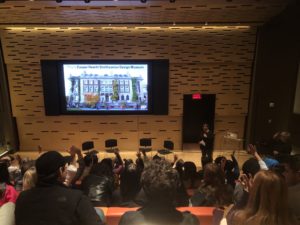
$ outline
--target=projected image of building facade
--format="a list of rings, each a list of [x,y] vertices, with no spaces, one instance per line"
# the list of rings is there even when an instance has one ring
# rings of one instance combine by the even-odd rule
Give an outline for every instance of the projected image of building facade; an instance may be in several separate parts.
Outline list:
[[[66,97],[67,109],[70,110],[147,110],[148,104],[148,98],[147,85],[142,85],[143,77],[132,77],[127,74],[122,75],[122,74],[107,75],[89,74],[84,73],[79,76],[69,76],[70,88],[69,93]]]

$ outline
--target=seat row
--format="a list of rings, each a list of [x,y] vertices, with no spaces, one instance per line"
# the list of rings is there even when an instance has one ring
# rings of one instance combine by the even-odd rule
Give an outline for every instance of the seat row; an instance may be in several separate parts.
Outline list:
[[[213,207],[179,207],[176,209],[182,212],[187,211],[188,211],[196,216],[199,220],[201,225],[213,225],[213,212],[215,208]],[[136,211],[138,208],[115,207],[95,207],[102,209],[106,219],[106,224],[109,225],[118,225],[121,217],[125,212],[130,211]]]
[[[150,138],[141,138],[140,141],[140,145],[139,150],[142,151],[148,152],[152,151],[152,139]],[[106,151],[107,153],[111,153],[115,152],[116,149],[118,149],[118,143],[117,139],[108,139],[106,140],[105,141],[105,145]],[[173,141],[169,140],[165,140],[163,145],[163,149],[158,150],[158,153],[164,155],[172,153],[173,148],[174,150],[174,145]],[[82,150],[87,151],[94,149],[94,143],[91,141],[87,141],[82,144]]]

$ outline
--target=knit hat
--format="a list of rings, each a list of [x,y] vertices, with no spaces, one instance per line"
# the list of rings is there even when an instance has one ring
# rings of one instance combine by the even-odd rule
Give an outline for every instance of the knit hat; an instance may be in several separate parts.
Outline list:
[[[38,176],[46,176],[56,172],[59,168],[64,166],[67,163],[66,160],[59,152],[55,151],[48,151],[39,157],[36,162],[36,169]]]

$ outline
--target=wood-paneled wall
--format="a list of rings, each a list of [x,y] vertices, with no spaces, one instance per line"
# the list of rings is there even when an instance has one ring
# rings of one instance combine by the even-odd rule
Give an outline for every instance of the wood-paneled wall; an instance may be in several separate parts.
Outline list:
[[[181,149],[181,127],[183,94],[187,94],[195,92],[217,94],[215,125],[216,140],[215,149],[230,148],[230,146],[222,146],[222,138],[224,131],[229,130],[238,133],[240,138],[244,138],[244,125],[247,114],[251,72],[256,36],[256,28],[244,26],[196,27],[128,27],[20,27],[16,28],[10,27],[1,29],[1,38],[8,75],[13,114],[17,119],[21,150],[34,150],[38,144],[47,149],[62,149],[72,144],[78,145],[85,140],[94,140],[97,149],[103,150],[105,138],[118,138],[120,149],[135,151],[138,147],[138,139],[144,137],[153,137],[153,148],[161,148],[165,139],[170,139],[174,141],[175,149]],[[170,59],[169,116],[68,116],[46,117],[44,111],[43,92],[40,63],[40,59]]]

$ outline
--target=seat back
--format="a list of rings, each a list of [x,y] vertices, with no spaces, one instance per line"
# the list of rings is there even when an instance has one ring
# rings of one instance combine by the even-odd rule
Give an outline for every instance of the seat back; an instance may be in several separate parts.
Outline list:
[[[215,208],[213,207],[179,207],[176,209],[182,212],[187,211],[188,211],[193,214],[197,217],[201,225],[213,225],[213,212]]]
[[[164,143],[164,148],[169,150],[173,150],[174,148],[174,143],[173,142],[169,140],[165,140]]]
[[[140,141],[140,146],[142,146],[147,147],[152,145],[152,141],[151,138],[141,138]]]
[[[215,208],[213,207],[179,207],[176,209],[182,212],[188,211],[196,216],[199,220],[201,225],[212,225],[213,223],[213,212]],[[108,207],[107,210],[105,214],[106,218],[106,224],[109,225],[118,225],[121,217],[125,212],[131,211],[135,211],[139,208],[135,208],[115,207]]]
[[[115,139],[109,139],[105,140],[105,147],[108,148],[113,148],[117,146],[117,140]]]
[[[135,211],[139,208],[134,208],[116,207],[109,207],[107,211],[106,220],[106,224],[109,225],[118,225],[121,217],[125,212],[130,211]]]
[[[83,142],[82,145],[82,149],[83,151],[87,151],[93,149],[94,147],[94,142],[92,141],[85,141],[87,142]]]

